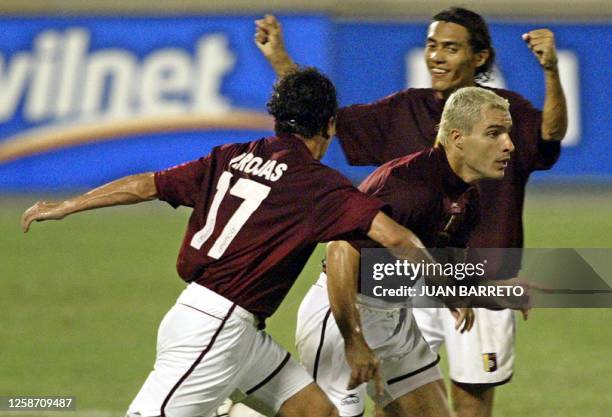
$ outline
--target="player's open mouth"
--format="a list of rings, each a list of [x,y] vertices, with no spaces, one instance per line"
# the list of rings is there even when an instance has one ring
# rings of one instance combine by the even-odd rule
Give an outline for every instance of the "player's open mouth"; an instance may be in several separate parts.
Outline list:
[[[503,169],[505,169],[507,166],[510,159],[508,158],[503,158],[505,159],[497,160],[496,163]]]
[[[450,71],[445,69],[437,68],[430,68],[430,72],[433,77],[440,77],[445,75],[449,73]]]

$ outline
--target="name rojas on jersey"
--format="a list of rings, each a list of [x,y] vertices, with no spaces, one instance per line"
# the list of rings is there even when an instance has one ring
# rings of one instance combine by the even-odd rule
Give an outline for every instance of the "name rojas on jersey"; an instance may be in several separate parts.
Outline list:
[[[242,153],[236,157],[232,158],[229,164],[230,168],[258,177],[274,182],[280,179],[284,173],[288,168],[287,164],[283,163],[279,163],[275,160],[264,160],[263,158],[255,156],[251,153]]]
[[[217,113],[230,111],[230,102],[221,95],[222,78],[234,68],[236,58],[229,49],[227,37],[218,33],[207,34],[198,38],[193,55],[183,48],[169,47],[156,50],[139,59],[134,52],[127,49],[113,47],[89,51],[90,33],[86,28],[68,28],[63,32],[56,30],[44,30],[34,39],[31,51],[19,51],[10,56],[0,55],[0,122],[10,121],[21,107],[19,103],[23,100],[22,115],[23,120],[32,123],[80,119],[86,120],[102,116],[113,119],[149,114],[177,114],[193,112]]]

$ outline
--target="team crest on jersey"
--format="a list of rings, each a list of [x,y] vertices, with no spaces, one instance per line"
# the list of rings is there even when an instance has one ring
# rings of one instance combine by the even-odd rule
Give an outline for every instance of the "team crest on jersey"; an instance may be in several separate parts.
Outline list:
[[[497,370],[498,369],[496,353],[485,353],[482,355],[483,361],[484,371],[487,372],[493,372]]]

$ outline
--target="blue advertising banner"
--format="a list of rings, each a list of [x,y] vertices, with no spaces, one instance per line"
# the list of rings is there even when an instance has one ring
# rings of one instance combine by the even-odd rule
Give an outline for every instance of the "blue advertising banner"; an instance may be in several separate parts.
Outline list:
[[[3,31],[0,44],[0,193],[40,190],[58,190],[91,187],[123,175],[162,168],[199,157],[221,143],[246,141],[270,134],[273,124],[264,110],[275,75],[253,43],[254,16],[205,16],[164,18],[134,17],[0,18]],[[332,76],[338,88],[341,104],[370,102],[407,87],[428,87],[429,77],[422,55],[427,23],[334,22],[324,15],[281,16],[287,49],[298,63],[317,66]],[[553,178],[609,178],[612,174],[612,143],[605,134],[610,130],[608,88],[612,54],[602,51],[601,44],[612,37],[611,25],[545,25],[555,32],[559,53],[561,74],[569,104],[570,124],[561,159],[552,171],[536,175],[543,180]],[[521,34],[542,24],[492,23],[491,30],[499,61],[493,85],[515,90],[541,108],[544,95],[543,75],[536,61],[521,39]],[[349,167],[337,143],[333,144],[324,160],[358,182],[372,167]]]
[[[258,16],[239,17],[115,18],[0,18],[3,34],[0,45],[0,190],[12,192],[37,189],[58,189],[93,186],[125,174],[159,169],[199,157],[221,143],[246,141],[270,134],[273,125],[264,108],[275,78],[273,72],[253,43],[254,21]],[[323,45],[329,45],[330,22],[322,16],[291,16],[282,19],[288,46],[293,48],[297,60],[309,63],[329,72],[330,60]]]

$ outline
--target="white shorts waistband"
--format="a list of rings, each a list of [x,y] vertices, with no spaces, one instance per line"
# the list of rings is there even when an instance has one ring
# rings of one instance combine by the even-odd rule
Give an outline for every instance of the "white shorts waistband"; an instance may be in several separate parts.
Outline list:
[[[219,310],[226,313],[235,305],[234,310],[232,314],[240,318],[253,326],[257,327],[260,321],[250,312],[215,292],[199,284],[192,282],[182,292],[177,300],[177,303],[184,304],[215,316],[215,313],[210,309]]]

